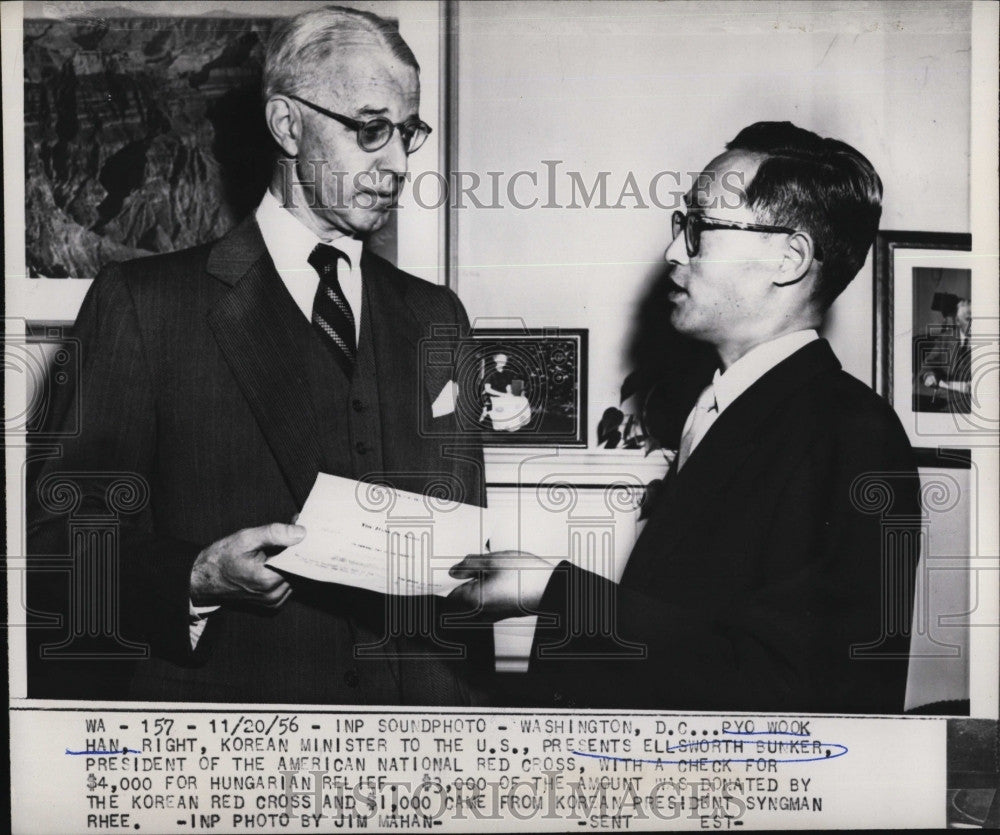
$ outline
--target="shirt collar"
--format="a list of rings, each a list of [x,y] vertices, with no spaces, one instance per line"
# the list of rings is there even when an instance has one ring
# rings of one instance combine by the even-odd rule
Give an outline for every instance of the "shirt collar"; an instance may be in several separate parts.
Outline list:
[[[713,386],[719,414],[769,371],[804,346],[819,338],[816,330],[808,329],[793,332],[756,346],[734,363],[723,373],[717,370],[713,382]]]
[[[315,232],[300,221],[289,211],[282,206],[269,189],[265,193],[256,211],[256,219],[266,246],[277,270],[300,269],[308,263],[308,258],[316,244],[325,243],[334,246],[348,257],[352,268],[359,268],[363,241],[344,235],[321,239]]]

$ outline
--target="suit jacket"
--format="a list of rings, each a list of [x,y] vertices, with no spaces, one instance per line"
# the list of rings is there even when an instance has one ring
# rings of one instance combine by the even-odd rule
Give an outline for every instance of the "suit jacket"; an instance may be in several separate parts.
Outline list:
[[[444,481],[467,502],[484,505],[481,447],[461,442],[452,417],[432,419],[430,406],[453,370],[421,362],[417,345],[438,324],[456,333],[469,323],[455,294],[409,275],[366,251],[362,259],[364,296],[357,377],[366,377],[372,397],[347,399],[353,383],[337,370],[277,274],[254,219],[249,219],[214,244],[110,267],[94,281],[74,328],[83,352],[82,379],[56,413],[80,404],[82,432],[41,468],[29,508],[29,554],[68,554],[73,548],[66,533],[82,515],[107,513],[109,482],[115,473],[135,474],[149,495],[144,507],[117,516],[120,531],[108,548],[118,548],[122,638],[96,650],[95,659],[38,660],[38,643],[57,643],[60,630],[32,629],[28,688],[32,696],[376,704],[466,704],[478,701],[477,676],[492,669],[492,638],[488,630],[448,631],[446,638],[422,642],[410,625],[433,622],[435,630],[448,629],[440,602],[426,597],[409,601],[291,577],[294,594],[280,610],[270,613],[227,605],[211,616],[195,652],[189,644],[190,569],[201,548],[242,528],[293,519],[321,470],[356,478],[377,476],[408,490],[439,491]],[[34,573],[28,589],[36,611],[67,614],[65,574]],[[79,481],[81,500],[67,513],[50,495],[62,472]],[[149,659],[121,661],[131,644],[149,646]],[[359,426],[375,430],[377,449],[356,440]],[[381,463],[374,474],[365,468],[365,455]]]
[[[721,414],[679,472],[671,471],[652,506],[649,519],[633,549],[619,585],[562,562],[545,591],[532,652],[528,699],[536,703],[674,709],[870,712],[902,712],[920,521],[919,488],[910,445],[893,410],[867,387],[843,371],[825,339],[807,345],[768,372]]]

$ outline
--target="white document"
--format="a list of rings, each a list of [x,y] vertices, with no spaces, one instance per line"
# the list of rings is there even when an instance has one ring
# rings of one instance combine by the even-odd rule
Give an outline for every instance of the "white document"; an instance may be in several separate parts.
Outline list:
[[[268,566],[315,580],[342,584],[393,595],[446,595],[464,581],[450,578],[447,571],[468,554],[483,552],[483,508],[320,473],[296,523],[306,529],[304,540],[267,560]]]

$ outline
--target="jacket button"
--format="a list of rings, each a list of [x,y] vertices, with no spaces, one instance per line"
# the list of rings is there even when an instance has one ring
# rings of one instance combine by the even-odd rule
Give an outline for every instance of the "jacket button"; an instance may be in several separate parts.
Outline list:
[[[344,680],[348,687],[354,688],[358,686],[360,679],[358,672],[353,669],[349,669],[344,676]]]
[[[362,412],[365,408],[365,404],[359,399],[354,399],[352,402],[352,407],[355,412]]]
[[[358,441],[355,446],[356,450],[359,454],[364,455],[369,451],[369,447],[366,443],[362,441]]]

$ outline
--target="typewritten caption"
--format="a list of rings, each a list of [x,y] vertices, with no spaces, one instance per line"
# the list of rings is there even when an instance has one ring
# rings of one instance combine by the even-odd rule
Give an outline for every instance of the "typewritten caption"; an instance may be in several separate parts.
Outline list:
[[[425,829],[480,831],[529,828],[556,831],[572,828],[601,830],[726,829],[830,825],[857,808],[856,792],[846,790],[852,775],[885,757],[888,743],[896,759],[916,761],[926,736],[891,720],[812,717],[534,714],[459,714],[272,712],[28,710],[13,716],[17,725],[45,722],[47,739],[62,739],[64,748],[35,748],[33,769],[46,777],[30,786],[37,797],[28,830],[44,831],[46,802],[63,804],[59,826],[78,831],[218,832]],[[929,722],[920,727],[932,734],[943,730],[943,723]],[[918,779],[912,784],[916,803],[920,790]]]

